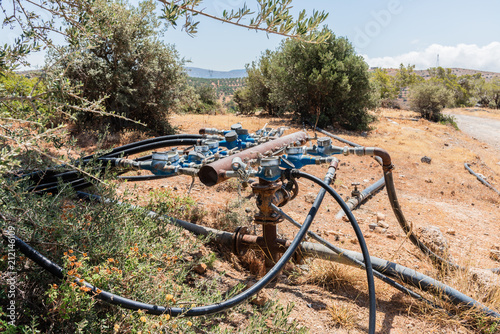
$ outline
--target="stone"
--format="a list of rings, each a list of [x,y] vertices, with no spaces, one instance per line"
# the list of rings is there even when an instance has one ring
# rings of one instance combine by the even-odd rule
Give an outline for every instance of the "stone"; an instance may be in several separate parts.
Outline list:
[[[449,248],[448,242],[441,231],[439,227],[433,226],[423,228],[419,228],[420,236],[421,240],[433,251],[437,253],[438,255],[445,256]]]
[[[433,183],[432,179],[428,178],[430,179],[426,179],[425,182],[428,183]]]
[[[306,202],[311,204],[314,203],[314,202],[316,198],[316,194],[311,192],[311,193],[306,194],[305,196],[305,200]]]
[[[197,273],[201,275],[205,273],[207,270],[207,265],[205,263],[201,263],[192,268]]]
[[[369,223],[369,228],[372,232],[373,231],[379,226],[375,223],[371,223],[370,225]]]
[[[385,221],[386,217],[386,215],[382,213],[378,212],[376,216],[376,218],[377,222],[381,221]]]
[[[430,164],[432,160],[432,158],[425,156],[421,158],[421,162],[424,163]]]
[[[469,275],[470,279],[476,283],[479,291],[480,295],[484,296],[483,301],[495,296],[500,290],[500,276],[496,274],[489,270],[483,269],[473,268],[469,270]]]
[[[397,238],[395,234],[388,232],[390,233],[387,233],[386,237],[393,240],[396,240]]]
[[[387,229],[390,227],[389,224],[388,224],[383,220],[381,220],[377,222],[377,225],[382,228]]]
[[[262,306],[264,306],[270,299],[270,297],[268,293],[262,290],[261,291],[257,293],[257,295],[253,298],[252,298],[250,302],[255,305]]]
[[[496,249],[491,249],[490,252],[490,258],[495,261],[500,262],[500,250]]]
[[[456,235],[456,231],[455,230],[450,228],[451,229],[449,229],[445,232],[450,235],[454,236]]]

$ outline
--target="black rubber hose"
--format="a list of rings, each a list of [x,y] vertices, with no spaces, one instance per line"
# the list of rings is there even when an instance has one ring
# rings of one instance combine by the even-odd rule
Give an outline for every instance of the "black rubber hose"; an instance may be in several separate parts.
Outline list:
[[[169,140],[186,139],[203,139],[204,137],[203,135],[189,134],[180,134],[176,135],[169,135],[158,137],[148,139],[137,142],[132,143],[115,148],[110,152],[98,157],[106,157],[110,155],[110,154],[119,153],[126,150],[137,147],[161,141]],[[85,160],[91,159],[95,157],[95,153],[87,156],[82,159]]]
[[[121,155],[129,155],[163,147],[182,145],[195,145],[204,137],[200,135],[175,135],[171,136],[165,136],[153,138],[134,143],[129,144],[113,149],[111,152],[98,156],[102,158],[107,157],[118,157]],[[45,170],[32,172],[22,175],[23,178],[31,178],[36,183],[42,179],[48,180],[53,179],[57,179],[61,174],[75,172],[77,171],[59,172],[54,168]],[[82,159],[83,165],[87,163],[97,155],[93,154],[87,156]],[[137,148],[145,147],[142,151],[137,149]],[[62,165],[56,168],[61,168],[66,167]]]
[[[168,178],[173,176],[175,175],[137,175],[135,176],[119,176],[118,179],[123,180],[125,180],[131,182],[145,181],[161,179]]]
[[[99,289],[84,281],[74,281],[78,284],[86,286],[90,289],[89,293],[97,298],[122,307],[134,310],[143,310],[147,313],[156,315],[167,314],[174,316],[197,316],[213,314],[229,309],[242,303],[255,295],[274,279],[281,271],[299,246],[314,218],[316,211],[311,210],[308,215],[302,227],[288,248],[280,259],[262,279],[248,289],[237,295],[223,302],[206,306],[190,308],[180,308],[159,306],[140,302],[128,299]],[[15,246],[28,257],[58,278],[64,277],[64,272],[62,268],[39,253],[29,246],[16,236]]]
[[[200,139],[177,139],[173,140],[167,140],[149,143],[140,146],[136,146],[122,150],[102,156],[102,158],[112,158],[131,155],[147,151],[166,147],[177,146],[195,145],[200,143]]]
[[[431,292],[440,298],[447,297],[453,303],[458,306],[464,306],[470,309],[476,308],[480,310],[485,314],[500,320],[500,314],[490,309],[466,295],[441,282],[414,270],[392,262],[371,256],[371,261],[374,269],[386,275],[395,279],[411,285],[423,291]],[[323,245],[314,243],[303,242],[301,246],[300,251],[307,256],[315,257],[348,265],[354,265],[352,262],[347,260],[343,255],[348,255],[361,261],[364,259],[363,254],[345,249],[340,249],[340,255]]]
[[[198,139],[177,139],[175,140],[169,140],[150,143],[140,146],[136,146],[120,152],[116,152],[112,154],[101,157],[100,159],[104,160],[116,158],[116,156],[134,154],[143,152],[159,148],[175,146],[186,145],[194,145],[198,143]],[[63,177],[63,182],[65,179],[69,181],[72,178],[81,177],[81,174],[77,171],[67,171],[58,174],[52,175],[48,179],[43,179],[34,180],[36,184],[35,189],[38,192],[36,189],[45,188],[46,184],[57,183],[59,177]],[[48,190],[42,192],[57,192],[57,184]],[[76,190],[84,189],[92,184],[88,182],[86,186],[79,184],[79,186]]]
[[[413,291],[405,287],[399,283],[391,279],[385,275],[374,269],[373,270],[374,276],[393,287],[402,292],[420,301],[422,301],[435,308],[443,310],[442,308]],[[367,270],[364,263],[356,258],[351,256],[347,254],[340,248],[335,246],[312,231],[308,231],[308,235],[322,244],[340,256],[346,259],[353,265],[361,269]],[[301,224],[297,222],[291,217],[285,213],[279,208],[272,204],[273,209],[278,213],[297,227],[300,228]],[[322,188],[319,193],[317,198],[320,196],[324,196],[325,190]]]
[[[289,172],[291,177],[297,177],[295,178],[303,177],[319,185],[332,196],[346,213],[346,215],[350,221],[360,245],[364,259],[368,284],[369,296],[369,333],[375,333],[376,319],[376,299],[373,272],[370,257],[367,246],[362,233],[354,216],[338,193],[327,184],[320,179],[312,175],[294,169]]]
[[[384,176],[387,194],[393,211],[399,223],[405,234],[416,247],[417,247],[432,260],[435,264],[453,269],[464,269],[459,266],[441,257],[428,248],[425,244],[420,241],[414,233],[411,227],[406,220],[399,203],[395,189],[392,171],[388,169],[384,171]]]

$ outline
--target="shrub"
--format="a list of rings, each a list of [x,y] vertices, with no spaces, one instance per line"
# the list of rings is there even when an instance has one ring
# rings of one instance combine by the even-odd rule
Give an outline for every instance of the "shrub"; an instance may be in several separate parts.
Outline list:
[[[70,25],[67,31],[69,44],[62,53],[55,56],[62,59],[60,63],[62,73],[73,82],[81,84],[82,95],[93,102],[104,98],[106,110],[144,123],[148,129],[158,133],[166,133],[171,131],[167,121],[168,112],[176,107],[181,94],[180,88],[187,78],[176,51],[157,39],[159,24],[154,13],[155,5],[150,1],[142,2],[138,8],[134,8],[121,1],[113,2],[99,0],[94,2],[90,10],[80,13],[82,21],[88,30],[96,32],[91,39],[87,33]],[[121,118],[109,117],[103,121],[92,114],[82,112],[77,115],[81,125],[89,127],[108,123],[112,132],[135,124]]]
[[[282,114],[288,112],[293,112],[297,114],[303,119],[308,119],[321,125],[338,124],[345,128],[363,130],[367,129],[371,118],[367,112],[371,108],[375,106],[375,99],[372,93],[372,87],[369,80],[368,67],[361,56],[356,55],[354,49],[348,40],[342,37],[336,38],[333,34],[323,43],[312,44],[294,40],[287,40],[283,42],[276,52],[268,51],[260,58],[259,62],[247,67],[248,76],[247,85],[242,91],[235,96],[235,100],[244,112],[257,108],[262,108],[272,114]]]
[[[436,122],[440,121],[441,117],[441,112],[444,107],[451,102],[451,93],[442,84],[430,81],[423,82],[415,86],[411,90],[411,98],[410,102],[411,110],[418,112],[426,119]]]

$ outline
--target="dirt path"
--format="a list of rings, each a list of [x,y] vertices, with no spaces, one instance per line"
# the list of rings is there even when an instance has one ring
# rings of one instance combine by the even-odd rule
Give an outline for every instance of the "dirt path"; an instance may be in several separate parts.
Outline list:
[[[500,121],[498,120],[485,118],[452,113],[449,113],[454,116],[459,129],[471,136],[492,146],[496,149],[500,151]]]

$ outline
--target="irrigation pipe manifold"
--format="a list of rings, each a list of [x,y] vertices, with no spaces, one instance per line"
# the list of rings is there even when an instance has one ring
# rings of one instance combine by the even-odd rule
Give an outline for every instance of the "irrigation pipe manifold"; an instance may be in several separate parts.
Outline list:
[[[329,184],[334,180],[338,162],[336,155],[372,156],[382,165],[384,182],[392,208],[403,230],[412,242],[437,264],[462,269],[429,250],[415,235],[406,221],[397,199],[392,174],[393,165],[389,153],[379,148],[364,147],[347,141],[352,147],[341,147],[333,146],[329,137],[319,138],[317,144],[311,147],[302,146],[310,139],[304,131],[283,136],[283,129],[263,128],[252,135],[239,124],[234,124],[230,130],[202,129],[199,135],[182,135],[158,137],[119,147],[103,154],[86,156],[74,164],[102,174],[111,169],[120,175],[130,170],[145,170],[152,174],[126,178],[136,181],[185,175],[196,177],[207,186],[213,186],[230,178],[236,178],[245,183],[257,178],[251,185],[257,200],[258,212],[254,218],[254,223],[262,225],[262,236],[249,235],[244,227],[233,233],[212,229],[173,218],[167,218],[148,211],[151,216],[173,223],[198,235],[210,235],[215,241],[230,246],[239,256],[249,248],[265,250],[267,274],[250,288],[221,303],[187,309],[152,305],[124,298],[99,289],[88,282],[74,281],[89,288],[89,293],[102,300],[131,309],[140,309],[152,314],[162,314],[196,316],[216,313],[238,305],[256,294],[275,278],[289,260],[303,256],[313,256],[361,268],[366,271],[369,290],[369,332],[373,333],[375,329],[376,309],[374,277],[378,278],[410,296],[436,307],[437,306],[402,284],[406,284],[416,288],[446,296],[451,302],[480,310],[493,318],[500,319],[500,314],[438,281],[397,264],[370,256],[361,231],[351,210],[357,203],[346,204]],[[326,193],[332,196],[350,221],[360,245],[361,253],[344,250],[308,231]],[[48,170],[21,173],[17,177],[31,180],[34,185],[29,190],[39,193],[57,192],[61,182],[68,184],[76,190],[87,188],[92,184],[78,171],[59,166]],[[297,196],[299,188],[295,178],[304,177],[322,187],[303,224],[298,223],[288,216],[282,208]],[[63,269],[15,236],[15,244],[18,249],[57,278],[63,279],[66,275]],[[276,226],[284,219],[301,228],[292,242],[277,238]],[[305,165],[330,163],[324,181],[299,170]],[[170,149],[134,159],[129,156],[164,148]],[[106,200],[98,196],[79,192],[79,196],[91,200]],[[310,243],[302,241],[307,233],[321,244]],[[381,188],[380,179],[370,192],[366,196]],[[133,210],[133,205],[116,202],[117,205],[127,205]],[[178,146],[189,146],[179,150]],[[360,202],[366,198],[360,197]]]

